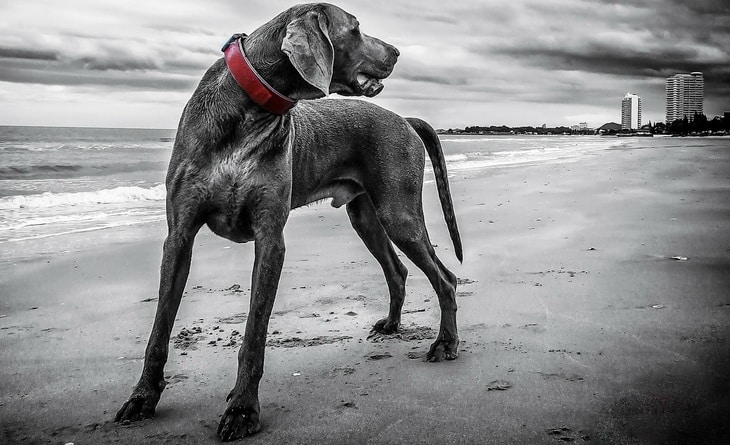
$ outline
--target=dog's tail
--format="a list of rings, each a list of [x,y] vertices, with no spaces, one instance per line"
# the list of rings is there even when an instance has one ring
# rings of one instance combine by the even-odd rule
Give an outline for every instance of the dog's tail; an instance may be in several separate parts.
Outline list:
[[[425,146],[433,167],[438,193],[444,216],[452,242],[454,246],[456,256],[461,263],[463,260],[463,256],[461,239],[459,233],[449,186],[445,161],[440,141],[434,129],[426,122],[417,118],[406,118],[408,122],[413,128],[422,140]]]

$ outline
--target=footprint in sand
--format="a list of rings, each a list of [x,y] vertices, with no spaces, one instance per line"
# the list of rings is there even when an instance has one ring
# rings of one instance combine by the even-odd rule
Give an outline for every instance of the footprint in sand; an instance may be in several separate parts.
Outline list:
[[[388,352],[383,352],[385,353],[377,354],[372,354],[366,357],[369,360],[375,361],[390,358],[393,356]]]
[[[525,325],[524,325],[519,328],[530,332],[537,333],[542,333],[546,332],[546,328],[536,323],[530,323]]]
[[[382,334],[372,330],[367,338],[372,342],[383,342],[389,340],[414,341],[432,339],[436,338],[436,333],[433,328],[413,324],[407,327],[400,327],[396,333],[392,334]]]
[[[216,318],[217,322],[221,323],[230,324],[240,324],[245,322],[247,318],[247,313],[238,313],[233,315],[225,317],[220,317]]]
[[[548,373],[538,372],[538,374],[542,376],[545,380],[564,380],[569,382],[573,382],[584,381],[584,377],[577,374],[555,373]]]
[[[176,373],[168,376],[165,376],[165,379],[168,385],[172,385],[186,380],[190,377],[186,376],[188,375]]]
[[[577,441],[587,442],[591,440],[591,435],[586,432],[581,430],[575,431],[570,428],[566,426],[563,426],[555,428],[549,428],[545,431],[548,435],[557,441],[566,442],[579,442]]]
[[[486,386],[487,391],[503,391],[508,389],[512,387],[514,385],[510,382],[505,380],[496,380],[491,382]]]
[[[317,346],[334,343],[351,339],[351,336],[318,336],[306,339],[307,338],[292,337],[280,339],[272,338],[266,342],[266,347],[282,347],[286,348],[303,347],[308,347]]]

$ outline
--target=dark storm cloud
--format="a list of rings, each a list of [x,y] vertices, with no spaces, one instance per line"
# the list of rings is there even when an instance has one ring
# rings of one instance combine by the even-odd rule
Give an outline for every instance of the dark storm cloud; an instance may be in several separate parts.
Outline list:
[[[157,62],[142,58],[136,59],[132,57],[111,57],[104,55],[73,57],[54,52],[31,52],[5,48],[0,51],[0,81],[48,85],[81,86],[87,85],[106,86],[117,88],[124,87],[139,89],[172,90],[190,89],[198,79],[197,64],[171,61],[170,65],[187,65],[176,73],[165,71],[165,62]]]
[[[727,62],[702,60],[696,49],[689,47],[675,47],[659,48],[652,51],[623,48],[606,42],[587,42],[581,46],[572,48],[568,47],[527,46],[497,49],[496,53],[517,57],[523,61],[539,65],[545,68],[560,70],[575,70],[632,77],[640,76],[649,77],[664,77],[678,72],[701,71],[726,75]]]
[[[2,63],[0,67],[0,79],[7,82],[33,84],[71,86],[104,86],[114,89],[125,88],[130,89],[150,89],[162,91],[176,91],[191,88],[198,80],[193,78],[166,77],[143,75],[132,75],[119,71],[110,71],[105,75],[100,75],[89,70],[85,71],[62,66],[55,66],[51,69],[46,65],[27,65],[21,66]]]
[[[414,73],[405,73],[399,76],[395,76],[392,78],[399,78],[405,80],[417,82],[424,82],[442,85],[448,85],[455,86],[466,85],[468,82],[468,80],[463,78],[455,78],[448,76],[429,75]]]
[[[148,59],[122,58],[94,57],[84,57],[80,59],[72,61],[71,65],[79,65],[82,69],[94,71],[128,71],[151,70],[159,69],[161,64],[157,61]]]
[[[604,74],[627,79],[659,79],[681,72],[702,71],[706,77],[706,95],[723,95],[727,101],[730,78],[730,2],[722,1],[682,2],[678,1],[648,1],[637,6],[611,0],[596,0],[591,3],[576,4],[574,8],[565,8],[557,17],[554,10],[562,6],[549,3],[531,5],[522,24],[513,24],[510,38],[488,39],[473,45],[472,49],[483,57],[494,55],[514,61],[520,64],[550,71],[573,71],[596,74]],[[557,24],[541,18],[561,19]]]
[[[77,86],[89,85],[94,86],[125,87],[137,89],[164,90],[186,90],[194,86],[205,69],[217,57],[218,51],[193,42],[186,45],[178,42],[173,47],[166,39],[120,38],[107,37],[103,38],[81,33],[73,32],[60,34],[55,48],[41,49],[27,49],[28,46],[45,46],[31,42],[22,47],[0,46],[0,81],[48,85]],[[191,30],[180,27],[174,32],[195,36],[200,30]],[[164,31],[157,30],[159,35],[169,37],[170,30]]]
[[[54,51],[44,50],[36,50],[24,48],[12,48],[0,47],[0,64],[3,59],[16,59],[39,60],[44,60],[49,61],[58,60],[58,53]]]
[[[719,15],[730,16],[730,3],[725,0],[695,0],[691,1],[681,0],[668,0],[668,3],[680,9],[686,9],[695,13],[705,15],[710,15],[716,18]],[[726,26],[728,26],[726,21]]]

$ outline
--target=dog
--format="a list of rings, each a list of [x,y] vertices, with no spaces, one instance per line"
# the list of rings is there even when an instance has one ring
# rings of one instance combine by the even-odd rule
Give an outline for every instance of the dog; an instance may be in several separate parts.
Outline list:
[[[267,329],[284,260],[285,246],[282,233],[290,210],[330,197],[333,207],[345,206],[353,227],[383,269],[391,299],[387,317],[375,323],[373,330],[387,335],[399,329],[407,271],[394,250],[392,242],[425,273],[438,296],[441,313],[440,331],[426,356],[429,361],[454,360],[458,355],[455,291],[458,279],[437,258],[425,227],[421,197],[426,151],[433,164],[440,202],[457,258],[462,262],[462,247],[455,217],[440,141],[432,127],[420,119],[406,119],[368,102],[351,99],[321,99],[330,94],[373,97],[383,89],[382,80],[391,74],[400,52],[393,46],[362,33],[355,17],[331,4],[306,4],[290,8],[248,35],[234,35],[223,48],[225,55],[208,69],[182,113],[166,178],[168,234],[164,242],[158,303],[141,376],[131,395],[114,417],[123,424],[153,416],[165,383],[163,369],[167,359],[170,335],[190,269],[194,236],[204,224],[216,234],[237,243],[255,241],[255,253],[248,320],[239,353],[237,377],[216,434],[223,442],[253,434],[260,429],[258,387],[262,376]]]

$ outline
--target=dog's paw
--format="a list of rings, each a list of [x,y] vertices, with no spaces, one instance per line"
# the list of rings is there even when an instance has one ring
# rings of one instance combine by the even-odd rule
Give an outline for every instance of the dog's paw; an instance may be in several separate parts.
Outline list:
[[[453,360],[458,358],[458,347],[459,343],[458,339],[453,340],[437,339],[432,345],[425,359],[430,362],[440,362],[446,360]]]
[[[123,424],[127,424],[130,422],[138,421],[153,417],[155,412],[155,407],[159,399],[159,395],[156,400],[152,400],[148,397],[133,394],[128,401],[125,402],[115,416],[115,421]]]
[[[217,434],[221,441],[233,441],[254,434],[260,430],[259,416],[258,413],[251,409],[247,409],[229,406],[224,413],[218,427]]]
[[[154,417],[155,412],[155,408],[160,399],[161,393],[166,385],[165,379],[161,379],[157,384],[155,388],[142,382],[138,383],[128,400],[122,406],[115,416],[115,422],[120,422],[124,424],[149,418]]]
[[[373,326],[372,331],[385,335],[390,335],[398,332],[399,327],[400,323],[397,321],[392,321],[388,318],[384,318],[376,322]]]

